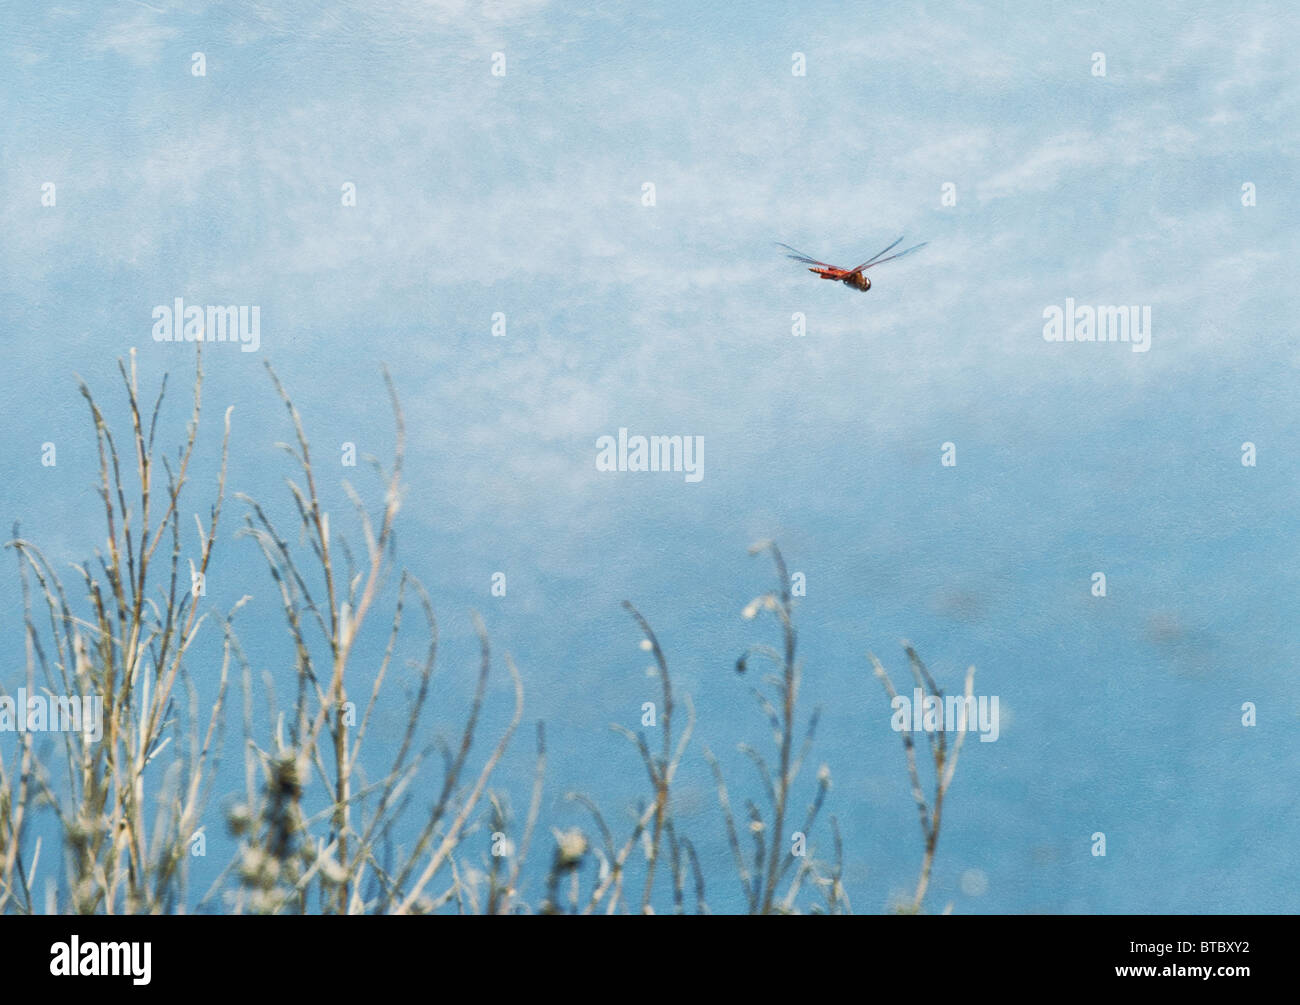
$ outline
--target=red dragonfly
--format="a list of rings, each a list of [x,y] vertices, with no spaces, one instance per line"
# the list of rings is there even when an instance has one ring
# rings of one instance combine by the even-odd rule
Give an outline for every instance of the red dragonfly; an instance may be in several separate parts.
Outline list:
[[[865,274],[865,270],[875,266],[907,255],[925,246],[927,241],[887,257],[882,257],[903,241],[902,236],[875,256],[852,269],[842,269],[812,258],[783,243],[777,242],[779,246],[791,252],[787,257],[811,266],[809,270],[824,279],[841,282],[862,292],[869,290],[872,282]]]

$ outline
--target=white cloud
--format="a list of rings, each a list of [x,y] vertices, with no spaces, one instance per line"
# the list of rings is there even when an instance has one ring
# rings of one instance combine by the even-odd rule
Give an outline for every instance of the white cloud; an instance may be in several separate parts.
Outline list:
[[[1111,153],[1096,135],[1084,130],[1072,129],[1054,136],[1021,157],[1013,167],[1001,171],[979,185],[977,191],[981,201],[991,200],[1051,189],[1058,185],[1063,174],[1106,162]]]
[[[158,18],[152,14],[141,11],[132,14],[129,18],[97,30],[89,43],[93,52],[110,52],[126,58],[139,65],[147,65],[157,61],[161,56],[167,43],[181,35],[180,29],[159,23]]]

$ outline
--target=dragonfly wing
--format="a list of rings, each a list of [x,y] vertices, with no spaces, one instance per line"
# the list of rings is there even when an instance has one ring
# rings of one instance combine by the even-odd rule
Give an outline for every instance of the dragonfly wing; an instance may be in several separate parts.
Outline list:
[[[878,264],[878,260],[899,244],[904,239],[901,237],[877,254],[860,265],[854,268],[851,272],[855,272],[869,267],[874,264]]]
[[[929,242],[922,242],[922,243],[886,258],[871,262],[869,265],[863,268],[873,267],[880,264],[903,257],[926,246]]]
[[[806,255],[790,246],[780,242],[775,242],[781,247],[792,253],[785,257],[808,264],[820,266],[826,268],[835,268],[835,267]]]

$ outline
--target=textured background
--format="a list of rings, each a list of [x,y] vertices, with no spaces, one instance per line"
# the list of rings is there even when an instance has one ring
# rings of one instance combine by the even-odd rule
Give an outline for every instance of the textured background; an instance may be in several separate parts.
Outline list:
[[[973,662],[977,693],[1001,696],[1001,738],[967,745],[947,809],[930,903],[964,912],[1296,911],[1300,692],[1297,688],[1296,341],[1297,14],[1287,5],[1056,5],[1009,17],[970,6],[886,4],[709,10],[701,6],[391,3],[281,5],[7,3],[0,18],[0,455],[1,514],[63,563],[83,560],[103,537],[93,496],[94,444],[73,373],[118,407],[114,361],[135,347],[145,387],[172,371],[171,440],[183,439],[192,346],[154,343],[151,310],[170,301],[261,306],[261,351],[208,346],[201,486],[211,482],[221,410],[235,404],[231,488],[284,505],[286,419],[261,366],[275,364],[328,465],[344,440],[383,457],[393,442],[379,364],[392,368],[412,439],[398,557],[427,583],[441,616],[448,723],[472,686],[471,607],[524,672],[528,718],[547,720],[553,757],[547,823],[578,820],[557,797],[566,787],[592,791],[621,825],[643,769],[610,721],[633,727],[657,688],[620,601],[632,599],[654,625],[700,722],[679,783],[679,814],[701,851],[716,907],[740,906],[702,746],[743,772],[734,744],[765,729],[731,663],[773,626],[740,619],[741,608],[771,584],[771,565],[744,548],[772,536],[809,585],[799,610],[806,705],[826,708],[813,764],[830,765],[855,910],[877,911],[914,883],[920,840],[898,740],[865,652],[906,676],[898,639],[909,638],[949,688]],[[253,593],[238,628],[256,666],[277,666],[286,644],[261,556],[229,538],[208,582],[214,610]],[[704,478],[595,471],[595,440],[620,428],[706,438]],[[1044,342],[1042,311],[1065,302],[1151,306],[1152,349]],[[866,295],[816,279],[778,255],[776,239],[849,266],[903,234],[929,247],[877,271]],[[524,732],[496,780],[522,805],[531,768]],[[4,666],[22,665],[15,600],[2,611]],[[337,478],[358,473],[330,466],[326,492],[343,508]],[[217,792],[208,855],[222,860]],[[58,467],[39,466],[43,441],[58,443]],[[489,596],[492,572],[508,574],[508,597]],[[1090,596],[1092,572],[1107,573],[1108,597]],[[1241,726],[1242,702],[1258,704],[1258,727]],[[957,467],[939,466],[943,442],[957,444]],[[1107,833],[1107,857],[1090,855],[1092,832]],[[491,337],[493,312],[506,313],[507,336]],[[1257,444],[1258,466],[1241,465],[1244,441]],[[41,206],[41,184],[53,181],[58,205]],[[498,681],[492,723],[509,699]]]

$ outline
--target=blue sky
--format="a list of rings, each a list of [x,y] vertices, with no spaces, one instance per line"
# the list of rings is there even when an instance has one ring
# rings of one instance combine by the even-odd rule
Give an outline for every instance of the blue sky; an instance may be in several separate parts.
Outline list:
[[[0,305],[3,517],[71,563],[94,549],[93,442],[72,374],[111,389],[117,358],[136,348],[143,379],[183,386],[193,349],[151,340],[153,306],[172,302],[261,305],[261,351],[208,347],[208,435],[235,404],[231,487],[284,504],[278,441],[290,433],[261,366],[273,362],[325,453],[345,439],[382,456],[392,444],[379,366],[393,370],[412,440],[398,553],[429,587],[442,621],[451,694],[469,689],[471,607],[524,671],[529,716],[552,732],[553,793],[586,787],[621,812],[642,780],[635,753],[606,726],[635,723],[654,691],[621,600],[632,599],[653,623],[701,718],[682,778],[681,805],[721,903],[735,892],[701,748],[725,752],[765,728],[729,664],[766,629],[739,616],[772,575],[745,547],[771,536],[809,583],[800,611],[805,703],[826,708],[817,757],[832,769],[855,909],[877,910],[914,881],[920,842],[898,740],[865,653],[906,674],[898,639],[909,639],[951,688],[974,663],[977,692],[1001,696],[1000,740],[967,746],[947,811],[931,905],[965,911],[1295,911],[1298,688],[1295,343],[1296,12],[1285,5],[1043,5],[1023,14],[965,4],[756,7],[428,3],[253,6],[125,2],[103,5],[7,4],[0,33]],[[705,478],[595,471],[595,441],[618,430],[705,437]],[[1044,342],[1043,309],[1066,302],[1151,306],[1152,348]],[[280,634],[262,561],[245,542],[224,555],[217,590],[259,597],[240,632],[268,660]],[[875,271],[866,295],[817,280],[772,247],[781,240],[838,264],[854,265],[901,234],[926,249]],[[522,803],[531,767],[524,738],[498,779]],[[38,466],[43,441],[59,442],[58,468]],[[1258,703],[1259,726],[1241,727],[1242,702]],[[487,593],[496,570],[508,573],[507,598]],[[1088,853],[1096,830],[1109,836],[1105,860]],[[959,881],[974,870],[988,882],[975,897]],[[957,467],[940,466],[942,443],[957,444]],[[1109,577],[1104,600],[1088,590],[1096,570]],[[1240,464],[1244,441],[1257,444],[1257,467]],[[357,206],[339,205],[344,182],[357,185]],[[493,313],[506,313],[507,336],[491,336]],[[506,76],[490,74],[492,52],[506,54]]]

